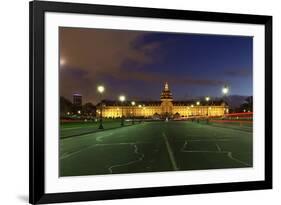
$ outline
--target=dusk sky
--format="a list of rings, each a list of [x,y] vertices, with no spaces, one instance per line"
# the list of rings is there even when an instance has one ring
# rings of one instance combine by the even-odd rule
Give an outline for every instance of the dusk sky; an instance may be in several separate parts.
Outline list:
[[[72,100],[72,93],[80,93],[83,97],[83,103],[88,102],[96,103],[100,100],[96,88],[100,83],[106,87],[103,99],[116,100],[120,94],[124,94],[130,100],[160,100],[160,94],[166,81],[167,81],[173,94],[174,100],[186,100],[202,96],[220,97],[222,88],[226,83],[230,88],[230,95],[241,95],[248,96],[252,95],[253,45],[252,37],[240,36],[206,35],[179,33],[153,32],[118,30],[100,29],[68,28],[62,27],[59,34],[60,42],[60,95]]]

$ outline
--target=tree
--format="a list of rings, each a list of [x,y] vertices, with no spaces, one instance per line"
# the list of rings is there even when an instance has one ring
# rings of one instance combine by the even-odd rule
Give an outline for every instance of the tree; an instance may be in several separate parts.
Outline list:
[[[96,111],[96,107],[91,103],[89,102],[85,104],[82,106],[82,112],[84,115],[91,116],[95,116]]]
[[[181,117],[179,113],[178,112],[174,114],[174,118],[180,118]]]
[[[244,111],[248,112],[249,111],[253,111],[253,98],[254,97],[250,96],[246,98],[244,103],[240,105],[240,111],[244,112]]]
[[[60,99],[60,115],[62,116],[66,115],[69,111],[69,113],[72,112],[72,108],[73,106],[71,102],[72,101],[70,101],[64,97],[61,96]]]

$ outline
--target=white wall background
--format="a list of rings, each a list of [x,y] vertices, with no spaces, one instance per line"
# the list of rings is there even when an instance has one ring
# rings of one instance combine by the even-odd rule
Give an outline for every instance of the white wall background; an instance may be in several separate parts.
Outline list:
[[[28,73],[28,48],[29,44],[28,21],[28,0],[20,0],[8,1],[1,1],[0,20],[1,25],[0,36],[0,127],[0,204],[27,204],[28,200],[28,105],[28,88],[29,84]],[[281,75],[281,46],[280,42],[281,30],[281,7],[278,0],[258,0],[254,1],[248,0],[233,0],[229,1],[223,0],[155,0],[151,1],[137,0],[72,0],[72,2],[81,2],[101,4],[134,6],[209,11],[260,14],[269,15],[273,15],[273,61],[274,73],[273,77],[274,95],[274,190],[240,192],[193,195],[119,200],[78,203],[81,204],[125,205],[134,204],[185,204],[202,205],[200,204],[217,205],[258,204],[277,204],[281,199],[281,180],[280,175],[281,171],[280,166],[281,147],[279,117],[281,113],[281,97],[278,89],[281,85],[279,78]]]

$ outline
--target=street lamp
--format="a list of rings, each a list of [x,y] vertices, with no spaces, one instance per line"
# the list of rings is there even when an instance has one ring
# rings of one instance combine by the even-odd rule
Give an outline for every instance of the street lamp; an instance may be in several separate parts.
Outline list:
[[[226,86],[225,86],[222,88],[222,92],[224,96],[228,94],[229,90],[230,89]]]
[[[102,99],[101,99],[100,105],[100,116],[99,125],[99,129],[105,129],[103,128],[102,119],[102,110],[103,108]],[[104,86],[101,85],[97,87],[97,90],[100,94],[100,98],[101,98],[103,97],[102,96],[102,95],[105,90]]]
[[[123,108],[123,103],[126,99],[127,98],[123,95],[119,96],[119,101],[121,101],[122,116],[121,119],[121,126],[124,126],[124,121]]]
[[[104,86],[101,85],[97,87],[98,92],[102,94],[103,93],[105,89]]]
[[[200,105],[200,101],[197,101],[196,104],[198,107]]]
[[[206,96],[205,99],[207,103],[207,106],[209,104],[208,101],[209,103],[210,97],[208,96]],[[209,116],[209,112],[207,108],[207,116]]]
[[[226,97],[229,92],[229,90],[228,86],[225,85],[222,89],[223,97],[223,101],[226,102]],[[224,110],[224,112],[225,112],[225,111]]]
[[[131,102],[132,108],[132,124],[134,124],[134,111],[135,101],[133,101]]]

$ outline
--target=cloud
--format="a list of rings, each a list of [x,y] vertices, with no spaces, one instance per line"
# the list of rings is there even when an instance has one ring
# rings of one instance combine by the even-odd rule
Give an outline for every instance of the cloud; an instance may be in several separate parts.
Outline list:
[[[252,75],[252,71],[249,69],[238,69],[234,70],[230,70],[225,72],[226,77],[227,76],[238,77],[247,77]]]
[[[193,85],[206,86],[204,85],[213,86],[222,85],[226,83],[226,82],[222,80],[210,79],[201,78],[197,78],[190,76],[171,75],[165,74],[158,72],[150,72],[144,71],[140,72],[136,71],[132,71],[130,72],[122,73],[122,75],[117,75],[113,76],[115,79],[125,81],[129,80],[136,81],[140,81],[146,83],[158,83],[162,84],[162,83],[167,81],[172,84],[175,85]]]
[[[100,29],[76,28],[69,28],[63,27],[59,29],[60,47],[60,57],[64,60],[64,64],[60,69],[60,94],[66,97],[71,98],[72,93],[77,92],[83,95],[84,102],[91,101],[96,103],[97,99],[96,86],[101,83],[111,82],[115,82],[114,86],[108,87],[104,97],[110,99],[119,91],[128,89],[130,82],[140,82],[144,84],[158,84],[162,86],[163,82],[167,81],[174,85],[189,85],[212,86],[221,85],[226,83],[220,80],[200,78],[193,76],[187,76],[151,71],[147,65],[162,61],[166,57],[162,55],[161,48],[168,43],[173,43],[173,39],[166,34],[158,34],[139,31],[127,31]]]
[[[105,29],[71,28],[62,27],[59,31],[60,45],[60,58],[64,60],[64,65],[61,66],[60,91],[62,95],[70,96],[73,90],[83,92],[84,97],[90,99],[94,88],[107,77],[115,78],[115,76],[122,75],[124,64],[130,62],[136,66],[134,67],[138,69],[138,65],[143,65],[148,64],[154,61],[152,53],[160,47],[159,43],[151,42],[137,48],[135,42],[145,34],[145,32],[110,30]]]

